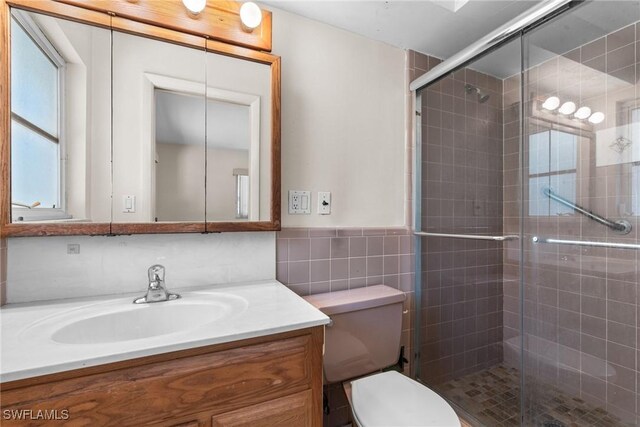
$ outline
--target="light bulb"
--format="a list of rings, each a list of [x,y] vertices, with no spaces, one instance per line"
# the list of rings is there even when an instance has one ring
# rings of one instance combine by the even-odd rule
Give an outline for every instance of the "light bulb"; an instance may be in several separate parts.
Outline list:
[[[253,29],[259,26],[261,22],[262,18],[262,13],[258,5],[252,2],[245,2],[240,9],[240,17],[243,24],[249,29]]]
[[[570,101],[569,101],[562,104],[562,106],[558,109],[559,113],[566,115],[572,114],[576,109],[576,104]]]
[[[542,108],[551,111],[555,110],[560,105],[560,101],[558,97],[554,96],[550,96],[552,97],[547,98],[543,104],[542,103]]]
[[[598,124],[604,121],[605,117],[604,113],[600,112],[595,112],[589,117],[588,121],[594,124]]]
[[[591,115],[591,110],[589,107],[584,106],[580,108],[575,112],[574,116],[578,119],[583,120],[587,118]]]
[[[182,0],[184,5],[190,12],[194,14],[198,14],[204,10],[206,6],[206,0]]]

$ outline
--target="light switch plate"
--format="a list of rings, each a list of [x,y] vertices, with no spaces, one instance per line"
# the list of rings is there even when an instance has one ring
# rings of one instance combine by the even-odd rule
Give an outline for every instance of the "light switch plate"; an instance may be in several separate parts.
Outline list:
[[[135,211],[135,196],[133,195],[124,195],[122,199],[122,212],[125,213],[134,213]]]
[[[317,210],[318,214],[323,215],[329,215],[331,212],[331,192],[318,192],[318,206]]]
[[[309,191],[290,190],[288,193],[289,204],[289,208],[288,210],[289,214],[311,214],[311,192]]]

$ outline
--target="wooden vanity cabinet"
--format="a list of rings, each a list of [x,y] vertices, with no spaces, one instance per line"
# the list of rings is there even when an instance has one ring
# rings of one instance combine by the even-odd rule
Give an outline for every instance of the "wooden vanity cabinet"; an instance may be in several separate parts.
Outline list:
[[[2,384],[0,404],[3,415],[10,411],[30,411],[34,415],[41,411],[68,411],[68,419],[55,421],[47,420],[2,420],[2,426],[66,425],[71,426],[162,426],[169,427],[322,426],[322,362],[323,326],[311,328],[234,342],[180,351],[10,382]]]

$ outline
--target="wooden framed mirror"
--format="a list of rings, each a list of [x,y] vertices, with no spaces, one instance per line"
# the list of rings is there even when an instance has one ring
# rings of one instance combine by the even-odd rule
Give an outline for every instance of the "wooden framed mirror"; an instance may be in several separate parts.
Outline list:
[[[88,235],[279,230],[280,224],[280,58],[267,53],[113,14],[108,5],[121,6],[119,2],[93,2],[93,9],[67,4],[85,1],[23,0],[2,1],[2,89],[1,143],[2,195],[0,210],[3,236]],[[257,36],[256,46],[265,45],[264,29]],[[245,33],[238,44],[248,44]],[[228,2],[232,14],[235,2]],[[270,46],[270,13],[268,17]]]

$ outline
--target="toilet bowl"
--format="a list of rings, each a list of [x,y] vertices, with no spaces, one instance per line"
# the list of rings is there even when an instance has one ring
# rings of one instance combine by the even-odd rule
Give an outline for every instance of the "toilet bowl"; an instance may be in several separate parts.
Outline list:
[[[306,300],[331,318],[331,322],[325,329],[324,379],[326,383],[342,382],[350,404],[354,422],[360,427],[402,427],[407,426],[460,427],[460,421],[451,406],[441,397],[427,387],[395,371],[379,372],[383,369],[396,364],[399,359],[403,309],[405,293],[384,285],[377,285],[357,289],[306,296]]]
[[[345,389],[349,401],[354,422],[359,427],[411,427],[420,426],[443,427],[460,427],[459,419],[455,412],[445,400],[427,387],[395,371],[388,371],[349,382]]]

